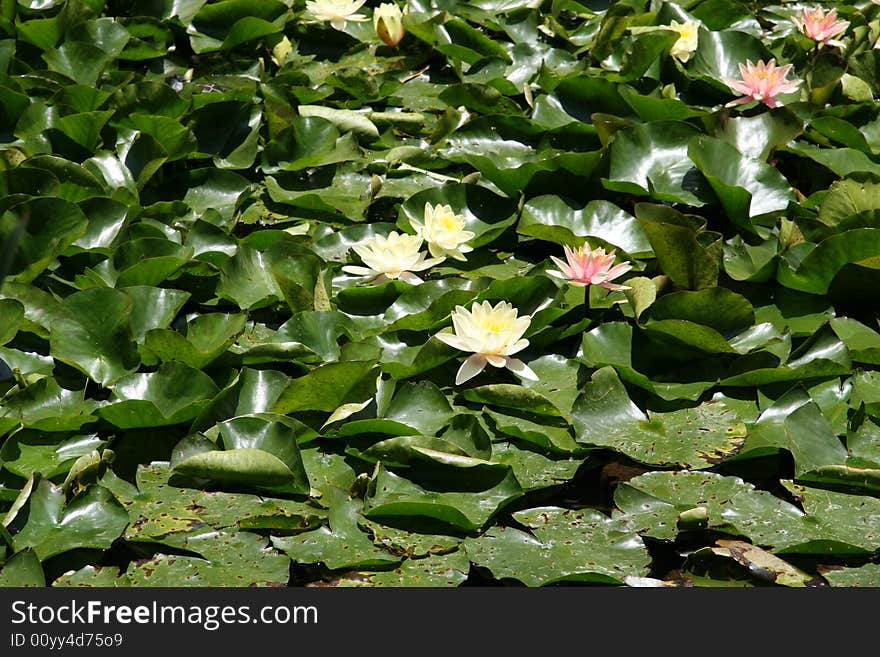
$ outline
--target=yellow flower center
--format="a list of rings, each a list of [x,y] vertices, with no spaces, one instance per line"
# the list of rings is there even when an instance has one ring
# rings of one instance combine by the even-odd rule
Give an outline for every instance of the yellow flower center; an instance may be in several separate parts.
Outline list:
[[[479,327],[486,332],[498,333],[508,329],[508,323],[494,317],[488,317],[479,322]]]
[[[686,39],[693,36],[697,31],[696,27],[692,25],[686,23],[672,27],[680,34],[681,38]]]

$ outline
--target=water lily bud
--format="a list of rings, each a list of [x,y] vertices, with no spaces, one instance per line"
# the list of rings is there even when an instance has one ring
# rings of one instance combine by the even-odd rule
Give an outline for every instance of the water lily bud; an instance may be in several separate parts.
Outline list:
[[[284,36],[274,47],[272,51],[272,60],[278,67],[283,66],[287,58],[293,52],[293,46],[287,36]]]
[[[376,33],[379,38],[387,45],[393,47],[397,45],[403,38],[406,32],[403,22],[403,16],[401,10],[396,4],[390,3],[383,3],[373,12],[373,20]]]

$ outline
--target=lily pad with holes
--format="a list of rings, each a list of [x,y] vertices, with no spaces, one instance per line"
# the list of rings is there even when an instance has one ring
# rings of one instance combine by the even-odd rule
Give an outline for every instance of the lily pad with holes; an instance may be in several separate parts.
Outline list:
[[[466,539],[465,548],[474,564],[487,568],[499,579],[515,579],[529,586],[540,586],[564,582],[586,582],[610,584],[622,584],[626,576],[645,576],[649,559],[641,538],[623,523],[613,520],[594,510],[571,510],[553,507],[538,507],[513,514],[517,520],[528,528],[529,532],[509,527],[492,528],[477,539]]]

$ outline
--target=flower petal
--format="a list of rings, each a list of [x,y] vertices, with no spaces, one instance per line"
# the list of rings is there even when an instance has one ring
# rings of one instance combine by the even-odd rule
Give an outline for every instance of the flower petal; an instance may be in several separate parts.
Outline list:
[[[506,365],[507,359],[502,356],[491,354],[483,354],[484,357],[489,364],[495,367],[503,367]]]
[[[350,265],[346,265],[342,267],[343,272],[349,273],[360,276],[365,276],[376,273],[375,271],[368,268],[364,267]]]
[[[507,348],[506,353],[507,355],[511,355],[517,353],[522,350],[526,348],[529,344],[529,340],[525,339],[520,339],[515,342]]]
[[[469,344],[463,337],[452,333],[442,332],[435,334],[435,337],[442,342],[456,349],[464,351],[470,351]]]
[[[522,361],[514,358],[508,358],[507,360],[506,367],[513,373],[522,378],[534,381],[538,381],[539,379],[535,372]]]
[[[405,271],[400,273],[399,280],[406,282],[413,285],[418,285],[424,283],[423,279],[412,273],[407,271]]]
[[[486,360],[481,354],[474,354],[464,361],[457,373],[455,381],[456,385],[461,385],[483,371],[486,365]]]
[[[598,286],[608,290],[613,291],[626,290],[631,288],[625,285],[618,284],[607,282],[602,282],[597,284]]]

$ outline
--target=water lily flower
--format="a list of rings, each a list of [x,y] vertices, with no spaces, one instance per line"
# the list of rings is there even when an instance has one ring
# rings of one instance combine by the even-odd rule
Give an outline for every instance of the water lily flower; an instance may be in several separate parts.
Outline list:
[[[344,30],[346,21],[367,21],[367,17],[356,12],[365,4],[366,0],[306,0],[306,10],[317,22],[329,21],[332,27],[338,30]]]
[[[342,267],[344,272],[369,277],[372,282],[382,282],[396,279],[413,284],[419,284],[423,282],[414,272],[425,270],[443,261],[443,257],[426,259],[426,253],[420,251],[424,239],[417,235],[399,234],[393,230],[388,236],[376,235],[351,248],[361,257],[365,267],[348,265]]]
[[[837,21],[837,12],[834,8],[826,13],[822,8],[804,8],[800,17],[796,17],[792,19],[795,24],[802,33],[817,43],[820,49],[823,45],[841,47],[845,44],[834,38],[846,32],[850,21]]]
[[[450,205],[439,205],[433,206],[426,202],[424,210],[424,224],[414,219],[411,223],[417,234],[424,238],[428,243],[430,254],[436,257],[449,257],[462,261],[467,260],[463,254],[472,251],[473,247],[466,245],[466,242],[474,237],[475,233],[465,230],[466,221],[464,216],[454,212]]]
[[[692,57],[696,50],[698,45],[698,37],[699,23],[692,21],[686,21],[682,23],[672,20],[670,24],[663,27],[678,32],[680,36],[670,50],[670,54],[678,59],[683,63],[687,62]]]
[[[470,311],[461,306],[457,306],[451,315],[455,333],[442,332],[435,335],[438,339],[456,349],[473,352],[464,362],[458,371],[455,382],[458,386],[479,374],[487,364],[497,367],[505,367],[519,377],[532,380],[538,380],[537,375],[519,359],[509,357],[528,346],[529,340],[521,338],[530,325],[531,317],[527,315],[518,317],[518,312],[510,303],[502,301],[493,307],[487,300],[481,304],[474,302]]]
[[[549,270],[549,274],[564,278],[572,285],[579,286],[595,285],[610,290],[619,290],[630,289],[626,286],[609,282],[631,270],[632,266],[628,261],[614,266],[616,249],[606,254],[604,248],[600,247],[594,250],[586,243],[575,251],[565,244],[564,249],[567,263],[554,256],[550,257],[559,267],[561,271]]]
[[[723,78],[723,82],[736,92],[743,94],[743,96],[729,103],[728,107],[752,101],[762,102],[769,107],[773,108],[779,105],[777,96],[796,91],[801,80],[797,79],[787,80],[786,76],[792,67],[791,63],[781,67],[776,66],[775,59],[771,59],[767,64],[760,60],[755,65],[748,59],[745,65],[740,62],[739,69],[743,79]]]
[[[403,14],[398,6],[393,3],[383,3],[373,12],[373,21],[375,30],[378,37],[387,45],[391,47],[395,46],[401,41],[405,34],[406,30],[403,24]]]

